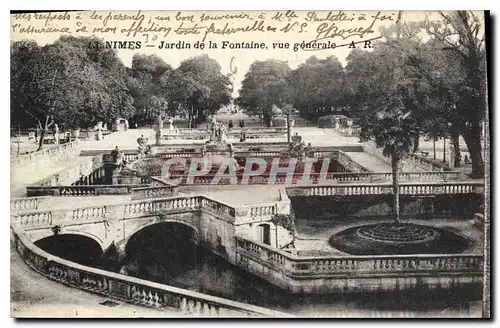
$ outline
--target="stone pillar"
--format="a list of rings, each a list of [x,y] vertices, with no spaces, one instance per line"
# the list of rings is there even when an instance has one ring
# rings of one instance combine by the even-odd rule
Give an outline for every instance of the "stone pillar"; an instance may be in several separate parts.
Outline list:
[[[59,145],[59,132],[60,132],[57,124],[54,124],[54,137],[56,145]]]
[[[163,121],[161,115],[158,115],[157,120],[156,127],[156,131],[155,135],[156,143],[157,146],[161,145],[162,130],[163,126]]]

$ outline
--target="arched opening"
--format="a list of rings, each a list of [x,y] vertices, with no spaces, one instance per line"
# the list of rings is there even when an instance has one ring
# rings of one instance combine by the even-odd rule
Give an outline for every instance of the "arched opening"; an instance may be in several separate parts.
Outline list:
[[[259,234],[259,238],[262,243],[269,245],[271,245],[271,241],[270,226],[269,224],[260,224],[259,226],[258,224]]]
[[[198,236],[196,231],[190,226],[177,222],[162,222],[145,227],[134,234],[129,239],[125,247],[126,256],[122,263],[121,272],[129,275],[160,282],[165,282],[191,269],[196,265],[197,261]]]
[[[103,251],[99,243],[93,239],[82,235],[72,234],[62,234],[58,235],[53,235],[39,240],[35,242],[36,246],[49,253],[62,258],[68,260],[87,266],[98,267],[101,262]]]

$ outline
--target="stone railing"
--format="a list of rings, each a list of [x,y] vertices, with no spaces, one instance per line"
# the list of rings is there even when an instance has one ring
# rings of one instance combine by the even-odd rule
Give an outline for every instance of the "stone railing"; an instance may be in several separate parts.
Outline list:
[[[11,212],[26,211],[33,210],[37,210],[40,203],[49,198],[50,197],[31,197],[29,198],[12,198],[10,201],[10,208]]]
[[[133,162],[139,159],[139,155],[138,152],[124,152],[123,154],[123,158],[121,158],[129,163]],[[114,163],[113,156],[109,153],[103,153],[102,156],[103,163]]]
[[[319,186],[300,186],[287,188],[288,196],[308,196],[361,195],[369,195],[392,194],[392,185],[387,182],[382,184],[350,184]],[[403,183],[399,185],[400,195],[426,195],[449,194],[466,194],[471,193],[480,194],[484,193],[484,183],[477,181],[468,181],[466,182],[444,182],[440,183],[436,182],[418,183]]]
[[[78,208],[72,210],[72,215],[71,220],[79,222],[79,223],[87,221],[93,222],[96,221],[100,221],[104,219],[106,214],[107,209],[106,206],[100,206],[96,207],[92,207]]]
[[[237,253],[247,255],[259,262],[291,278],[300,279],[308,278],[315,279],[330,277],[343,278],[370,277],[374,278],[387,276],[392,274],[400,277],[406,274],[414,276],[426,276],[430,274],[437,275],[457,275],[461,274],[482,275],[483,269],[483,256],[472,254],[448,254],[426,255],[381,255],[359,256],[321,256],[307,257],[294,255],[281,250],[277,250],[267,245],[236,237]]]
[[[245,211],[250,217],[269,217],[273,215],[278,213],[278,208],[276,203],[263,203],[265,204],[250,205],[246,205],[239,208],[238,209],[239,212]]]
[[[407,162],[416,167],[425,171],[446,171],[450,170],[448,163],[443,163],[439,161],[433,161],[432,159],[424,157],[420,155],[416,154],[411,154],[407,160]]]
[[[334,173],[328,173],[327,179],[335,180],[337,182],[373,182],[392,181],[392,172],[361,172],[357,173],[345,172],[336,172]],[[411,181],[420,181],[424,182],[431,181],[441,181],[445,182],[448,181],[459,180],[462,176],[461,172],[444,171],[446,172],[403,172],[398,175],[398,179],[400,182]],[[324,177],[320,175],[317,175],[318,179]]]
[[[139,216],[168,211],[186,211],[205,210],[211,213],[228,218],[233,221],[235,217],[235,208],[222,202],[216,201],[203,196],[186,196],[176,198],[162,199],[138,202],[132,202],[125,205],[124,213],[125,217],[132,216]]]
[[[335,156],[332,157],[337,160],[337,162],[343,166],[346,170],[353,173],[364,172],[369,172],[371,171],[367,168],[361,165],[354,160],[348,155],[344,152],[339,150],[340,151],[337,151]]]
[[[291,316],[286,314],[251,305],[199,293],[123,275],[85,266],[53,256],[37,247],[21,232],[11,228],[11,239],[15,248],[21,257],[31,268],[50,279],[72,287],[96,294],[109,298],[166,311],[177,311],[180,316],[184,315],[206,317],[276,317]]]
[[[236,211],[235,208],[229,205],[219,201],[216,201],[202,196],[200,197],[201,209],[220,216],[223,216],[230,219],[232,221],[234,221],[236,215]]]
[[[166,212],[183,213],[203,210],[233,222],[236,216],[236,212],[235,208],[222,202],[216,201],[200,195],[194,196],[178,196],[174,198],[164,198],[158,199],[130,201],[125,204],[114,204],[103,206],[90,206],[73,209],[58,209],[42,211],[38,210],[13,213],[12,218],[12,223],[25,229],[47,228],[56,225],[67,225],[96,222],[107,220],[148,216]]]
[[[259,175],[257,176],[237,173],[237,184],[266,184],[315,185],[334,185],[346,183],[375,183],[392,182],[392,173],[388,172],[363,172],[359,173],[343,172],[330,172],[325,174],[317,173],[311,173],[308,178],[302,173],[295,173],[293,176],[289,177],[282,173],[272,178],[267,175]],[[399,182],[409,182],[416,181],[424,183],[429,182],[441,182],[456,181],[461,179],[461,172],[405,172],[399,174]],[[179,185],[229,185],[233,183],[232,178],[215,179],[215,174],[200,176],[195,176],[189,180],[187,174],[173,174],[167,179],[176,180],[181,179]]]
[[[48,210],[46,211],[37,211],[21,213],[13,215],[12,219],[14,223],[21,227],[26,229],[30,228],[45,227],[53,225],[53,218],[52,211]]]
[[[194,152],[181,152],[183,151],[175,152],[170,152],[162,153],[157,155],[158,158],[166,159],[175,158],[186,158],[197,157],[201,157],[201,149],[200,151]]]
[[[67,143],[54,147],[43,149],[39,151],[34,152],[18,156],[11,156],[11,165],[14,169],[22,167],[33,164],[37,164],[36,162],[42,161],[43,162],[50,162],[54,163],[59,160],[63,160],[72,157],[77,157],[80,153],[80,145],[78,141]]]
[[[132,189],[131,195],[132,193],[131,199],[134,200],[154,198],[162,198],[167,197],[174,196],[178,194],[178,186],[169,186],[163,185],[165,186],[156,186],[136,188]]]
[[[104,163],[102,155],[96,155],[94,156],[86,156],[88,160],[77,165],[72,166],[37,182],[35,186],[45,187],[50,186],[65,185],[69,185],[77,180],[83,176],[87,176],[92,174],[94,172],[101,169]]]
[[[131,194],[134,188],[148,187],[150,184],[138,184],[134,185],[85,185],[63,186],[50,186],[42,187],[36,186],[26,187],[28,197],[39,196],[87,196],[110,195],[124,195]]]
[[[79,142],[71,142],[62,145],[23,155],[16,157],[11,157],[11,184],[15,185],[19,182],[23,181],[25,175],[39,174],[40,172],[44,172],[57,166],[59,162],[73,160],[79,156],[81,150]]]
[[[185,197],[180,197],[165,199],[161,199],[145,201],[139,201],[131,202],[126,204],[124,210],[124,217],[137,216],[141,216],[159,213],[163,211],[182,211],[186,210],[191,211],[199,209],[200,203],[199,196],[187,196]]]

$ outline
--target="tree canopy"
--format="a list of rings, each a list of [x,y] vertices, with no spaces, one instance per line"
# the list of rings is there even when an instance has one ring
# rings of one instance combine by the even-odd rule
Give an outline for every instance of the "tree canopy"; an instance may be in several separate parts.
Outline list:
[[[45,121],[63,124],[68,128],[85,127],[93,126],[99,121],[110,122],[119,117],[128,117],[133,111],[132,104],[133,100],[128,91],[126,83],[127,75],[125,67],[112,50],[87,47],[91,38],[77,38],[69,36],[64,36],[55,42],[41,47],[32,41],[21,41],[13,43],[11,47],[11,115],[13,124],[24,128],[36,125],[43,129]]]
[[[267,60],[265,61],[256,61],[251,65],[249,70],[245,75],[239,95],[237,103],[247,114],[262,117],[265,123],[269,127],[273,114],[273,106],[282,107],[285,103],[289,103],[292,97],[292,91],[288,80],[291,73],[291,69],[286,62],[277,60]]]
[[[186,114],[195,125],[231,101],[232,86],[229,76],[223,75],[219,63],[205,55],[184,60],[176,70],[156,55],[135,54],[130,68],[125,67],[115,50],[106,48],[100,39],[93,37],[83,37],[63,36],[53,43],[41,46],[34,41],[20,41],[11,43],[11,109],[12,125],[23,129],[37,126],[43,133],[56,123],[66,129],[87,128],[94,126],[98,122],[112,123],[118,118],[130,119],[140,124],[150,124],[160,115]]]

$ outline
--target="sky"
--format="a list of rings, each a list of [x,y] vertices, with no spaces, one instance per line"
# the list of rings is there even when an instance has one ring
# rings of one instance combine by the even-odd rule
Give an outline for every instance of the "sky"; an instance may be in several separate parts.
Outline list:
[[[380,36],[379,28],[394,25],[398,15],[398,11],[383,11],[377,17],[377,12],[344,12],[336,21],[328,20],[317,21],[312,18],[321,19],[328,18],[328,12],[317,11],[313,13],[304,11],[296,12],[289,19],[281,17],[281,21],[272,19],[276,12],[265,12],[264,24],[273,26],[279,29],[290,23],[297,23],[294,29],[289,32],[249,32],[224,35],[209,33],[205,41],[205,45],[210,41],[219,45],[218,49],[168,49],[159,49],[161,41],[168,42],[186,41],[193,46],[196,41],[202,40],[204,33],[212,23],[221,30],[227,22],[229,28],[244,27],[259,19],[260,12],[208,12],[204,14],[216,18],[226,14],[253,17],[253,20],[228,18],[224,19],[203,20],[201,16],[202,12],[112,12],[107,11],[97,12],[88,11],[80,14],[81,19],[77,19],[77,12],[71,12],[69,20],[50,20],[50,16],[36,17],[32,16],[16,17],[11,15],[11,40],[33,39],[41,45],[54,42],[62,33],[26,33],[26,28],[31,26],[35,28],[56,28],[69,27],[73,35],[97,35],[106,41],[125,40],[142,41],[142,48],[133,50],[125,49],[117,50],[118,55],[126,66],[130,66],[135,53],[156,54],[173,67],[178,67],[182,60],[205,53],[220,63],[223,75],[233,72],[235,94],[239,89],[245,74],[254,61],[272,59],[287,61],[290,67],[294,69],[313,55],[320,59],[335,55],[344,66],[350,49],[346,46],[333,49],[310,51],[287,49],[273,49],[273,43],[289,43],[292,49],[294,44],[326,36],[325,31],[334,24],[339,30],[346,29],[367,28],[370,24],[375,33],[345,38],[337,37],[321,41],[331,41],[341,44],[368,39]],[[132,16],[137,17],[144,16],[142,25],[152,22],[159,26],[172,29],[166,37],[164,33],[137,34],[134,38],[119,31],[130,26],[138,20],[126,19]],[[236,42],[266,42],[267,50],[257,49],[244,50],[240,49],[219,49],[223,41]],[[426,17],[437,18],[437,12],[404,11],[401,16],[401,22],[422,21]],[[206,27],[197,30],[200,34],[178,35],[174,31],[179,27]],[[104,33],[100,30],[94,32],[93,28],[112,28],[116,27],[115,31]],[[83,26],[87,26],[89,33],[75,31]],[[147,38],[148,44],[154,44],[156,47],[145,47]],[[339,13],[339,11],[332,11],[330,18]],[[394,19],[381,20],[383,15]],[[359,16],[369,17],[363,21],[359,20]],[[157,40],[153,42],[153,36],[157,36]],[[159,19],[168,17],[169,21]],[[476,14],[482,17],[482,11]],[[299,32],[303,23],[303,31]],[[352,20],[339,20],[346,19],[352,17]],[[350,33],[345,31],[344,36]],[[356,46],[362,47],[363,43]],[[24,32],[20,28],[25,28]]]

